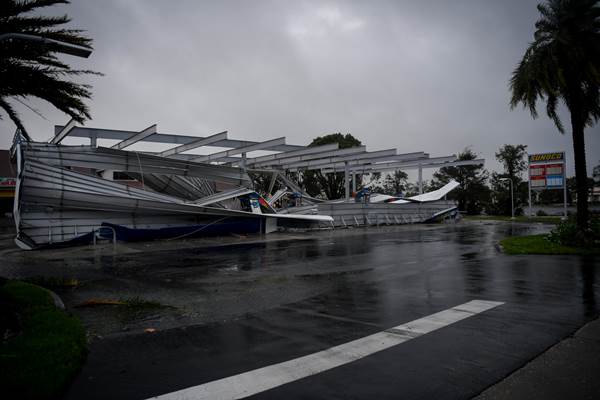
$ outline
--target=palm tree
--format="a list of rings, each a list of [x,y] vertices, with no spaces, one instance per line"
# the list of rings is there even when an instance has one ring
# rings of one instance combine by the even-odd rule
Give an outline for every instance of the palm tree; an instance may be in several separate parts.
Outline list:
[[[574,152],[577,187],[577,226],[582,233],[588,226],[587,179],[584,134],[585,127],[592,126],[600,117],[600,9],[598,0],[549,0],[544,4],[537,5],[541,17],[535,25],[534,41],[529,45],[522,59],[514,71],[510,83],[512,95],[510,104],[513,109],[520,103],[530,110],[533,118],[537,117],[536,106],[537,100],[545,100],[547,114],[554,122],[560,132],[565,132],[557,111],[558,102],[564,102],[570,113]]]
[[[38,113],[25,102],[26,98],[36,97],[47,101],[80,123],[90,118],[89,110],[83,100],[91,97],[90,86],[72,81],[67,78],[88,74],[98,74],[92,71],[72,69],[66,64],[58,59],[56,55],[60,50],[56,47],[41,40],[37,41],[25,40],[13,34],[25,34],[91,49],[92,39],[82,35],[82,30],[68,29],[60,26],[71,21],[68,16],[48,17],[30,14],[33,10],[57,4],[68,4],[69,0],[3,0],[0,9],[0,36],[5,35],[0,45],[0,107],[21,131],[27,137],[27,132],[11,101],[20,103]]]

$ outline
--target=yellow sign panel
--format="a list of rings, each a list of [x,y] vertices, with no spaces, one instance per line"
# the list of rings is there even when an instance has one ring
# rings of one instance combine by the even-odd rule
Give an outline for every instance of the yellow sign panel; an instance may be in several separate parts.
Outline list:
[[[564,159],[564,152],[555,152],[553,153],[549,153],[533,154],[529,155],[529,163],[538,162],[559,161],[563,161]]]

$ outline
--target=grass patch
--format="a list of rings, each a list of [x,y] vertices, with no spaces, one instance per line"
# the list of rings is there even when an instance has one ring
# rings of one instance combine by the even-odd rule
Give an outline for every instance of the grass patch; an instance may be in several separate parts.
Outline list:
[[[544,234],[539,235],[523,236],[514,236],[506,238],[499,242],[507,254],[535,254],[558,255],[581,255],[600,254],[600,248],[586,248],[561,245],[550,241],[547,239],[548,235]]]
[[[482,221],[500,221],[534,223],[540,223],[557,224],[561,222],[561,216],[536,216],[532,217],[524,216],[517,216],[513,221],[510,216],[500,216],[478,215],[474,216],[470,215],[467,215],[463,217],[465,220]]]
[[[3,316],[16,316],[13,320],[9,317],[2,320],[13,326],[4,326],[1,331],[17,333],[7,338],[3,337],[0,346],[0,385],[3,397],[25,399],[44,399],[57,398],[67,386],[82,366],[86,355],[86,346],[85,331],[78,319],[56,308],[48,291],[35,285],[17,281],[9,281],[0,286],[0,311]]]

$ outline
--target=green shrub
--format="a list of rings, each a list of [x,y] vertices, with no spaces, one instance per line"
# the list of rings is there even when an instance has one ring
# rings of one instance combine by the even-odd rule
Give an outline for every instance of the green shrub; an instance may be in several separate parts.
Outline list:
[[[590,225],[587,231],[581,232],[578,228],[574,218],[569,218],[569,219],[561,222],[552,230],[548,236],[548,238],[551,242],[565,246],[586,247],[595,247],[599,245],[600,237],[600,219],[594,219],[590,221]]]
[[[539,210],[536,212],[536,216],[548,216],[548,214],[544,211],[540,209],[541,210]]]
[[[0,303],[17,314],[19,318],[19,334],[3,339],[0,345],[0,384],[2,395],[9,399],[44,399],[57,398],[81,368],[86,356],[86,343],[85,332],[78,319],[56,308],[48,291],[38,286],[23,282],[9,281],[0,286]]]
[[[571,220],[567,220],[560,223],[552,230],[548,236],[548,240],[554,243],[567,246],[575,246],[579,245],[578,233],[578,229],[576,223]]]

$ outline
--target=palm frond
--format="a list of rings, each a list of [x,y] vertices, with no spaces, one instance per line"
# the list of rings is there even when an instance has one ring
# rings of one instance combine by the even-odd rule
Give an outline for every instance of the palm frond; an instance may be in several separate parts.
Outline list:
[[[9,99],[21,102],[31,109],[24,100],[30,97],[36,97],[47,101],[80,123],[90,118],[90,113],[85,101],[91,98],[91,86],[70,80],[71,78],[87,75],[102,75],[97,72],[85,69],[74,69],[57,57],[57,49],[40,42],[17,39],[0,41],[0,73],[3,79],[0,83],[0,106],[21,131],[26,132],[19,115],[9,103]],[[67,15],[53,17],[24,15],[39,8],[60,4],[69,4],[68,0],[2,0],[3,4],[0,7],[0,33],[19,33],[30,34],[92,49],[92,39],[86,36],[82,30],[60,27],[71,20]],[[38,114],[37,110],[31,110]]]
[[[17,112],[13,108],[11,104],[6,101],[3,97],[0,97],[0,107],[6,112],[9,117],[26,138],[29,139],[30,137],[21,121]]]
[[[584,112],[585,120],[596,118],[593,114],[600,103],[597,89],[600,83],[600,9],[598,0],[550,0],[537,6],[541,16],[535,25],[534,40],[528,47],[522,59],[513,71],[509,84],[511,95],[510,104],[511,110],[521,103],[528,109],[533,117],[537,118],[536,104],[540,101],[546,100],[546,113],[561,133],[565,131],[556,109],[561,100],[573,112]],[[585,110],[576,110],[583,103],[588,104]],[[596,90],[586,89],[595,87]]]
[[[37,8],[41,8],[50,6],[58,4],[68,4],[71,2],[68,0],[22,0],[20,1],[10,0],[6,1],[0,9],[0,17],[7,16],[12,16],[25,13],[31,12]]]
[[[548,96],[546,107],[546,111],[548,116],[555,124],[560,132],[564,134],[564,128],[562,122],[557,114],[558,98],[554,93]]]

